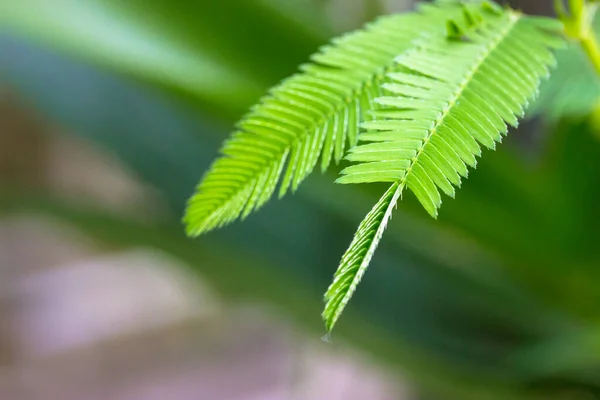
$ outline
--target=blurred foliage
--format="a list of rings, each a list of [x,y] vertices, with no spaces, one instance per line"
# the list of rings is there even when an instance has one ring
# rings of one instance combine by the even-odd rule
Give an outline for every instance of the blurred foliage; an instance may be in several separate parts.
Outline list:
[[[266,1],[153,2],[153,7],[139,1],[24,0],[0,4],[0,79],[37,110],[120,158],[138,176],[161,192],[170,207],[170,219],[147,225],[62,203],[41,193],[7,192],[1,196],[0,207],[5,214],[32,208],[69,221],[100,240],[115,246],[153,246],[185,260],[233,301],[259,300],[273,305],[318,335],[320,327],[321,296],[357,223],[383,191],[381,186],[345,187],[331,185],[336,174],[313,175],[295,195],[272,203],[246,221],[195,242],[185,238],[179,221],[185,201],[235,119],[271,85],[294,70],[328,36],[327,17],[320,1],[298,3]],[[599,349],[600,213],[597,199],[600,194],[600,145],[597,125],[589,124],[583,105],[578,117],[563,118],[541,133],[545,139],[536,144],[535,157],[515,140],[531,126],[513,133],[497,151],[487,153],[454,200],[447,199],[438,221],[431,221],[410,195],[398,210],[370,270],[333,339],[359,346],[413,379],[426,399],[600,399]],[[537,115],[559,117],[551,106],[538,106]],[[570,83],[556,80],[559,90],[568,90]]]
[[[311,25],[297,21],[269,2],[233,0],[225,4],[221,0],[180,1],[175,5],[169,0],[155,0],[150,7],[145,1],[95,0],[80,2],[68,1],[25,0],[17,2],[4,2],[0,7],[0,24],[8,29],[114,70],[140,78],[187,96],[208,111],[230,117],[235,117],[247,108],[264,92],[264,88],[285,76],[309,55],[322,41],[322,32],[313,28],[318,25],[318,19]]]
[[[562,117],[569,116],[582,117],[590,114],[600,103],[600,78],[595,72],[591,64],[577,42],[571,42],[567,48],[559,50],[556,55],[557,59],[557,67],[552,73],[549,79],[541,85],[539,97],[531,106],[528,112],[529,116],[542,115],[553,123]],[[595,19],[595,31],[600,35],[600,18]]]

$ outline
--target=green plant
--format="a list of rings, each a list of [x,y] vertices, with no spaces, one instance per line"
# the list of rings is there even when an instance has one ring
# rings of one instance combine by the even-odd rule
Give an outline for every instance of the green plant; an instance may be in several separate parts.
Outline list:
[[[344,8],[345,2],[282,0],[245,2],[158,0],[159,8],[140,1],[102,0],[75,2],[24,0],[0,5],[0,37],[2,81],[30,110],[67,129],[65,133],[116,156],[120,162],[167,201],[158,213],[151,209],[144,220],[95,207],[96,199],[86,201],[58,198],[44,190],[0,190],[0,214],[12,215],[30,211],[64,221],[112,248],[148,246],[182,260],[218,291],[228,303],[267,303],[312,337],[319,336],[320,288],[325,287],[353,229],[390,184],[332,185],[337,167],[304,181],[301,190],[232,228],[222,230],[195,242],[183,236],[179,216],[201,169],[208,165],[228,126],[269,87],[289,73],[331,34],[336,13],[323,14],[320,6]],[[486,151],[453,201],[445,201],[437,220],[430,218],[409,190],[394,214],[372,268],[336,328],[337,345],[351,344],[403,380],[408,379],[422,398],[464,399],[600,399],[597,339],[600,267],[600,210],[596,204],[600,191],[600,131],[594,123],[593,107],[600,95],[599,77],[576,39],[556,51],[557,66],[541,85],[539,99],[526,110],[526,121],[493,152]],[[184,63],[190,59],[202,60],[227,73],[220,79]],[[549,11],[550,2],[510,1],[516,5],[538,4],[540,14]],[[133,55],[152,48],[161,56],[153,61]],[[191,57],[181,59],[182,49]]]
[[[530,101],[535,98],[541,81],[555,64],[553,51],[564,44],[563,33],[579,41],[596,71],[600,73],[600,55],[591,26],[597,3],[574,0],[570,1],[570,15],[556,2],[560,20],[525,15],[489,1],[439,1],[432,4],[421,4],[416,12],[384,17],[364,29],[335,40],[312,57],[313,62],[302,66],[301,71],[274,88],[237,124],[237,132],[222,146],[222,157],[216,160],[189,202],[185,218],[188,234],[194,236],[225,225],[258,209],[271,197],[280,181],[279,196],[296,189],[321,159],[321,170],[326,170],[333,159],[337,164],[344,158],[354,164],[343,169],[337,182],[345,184],[387,182],[392,184],[360,225],[325,295],[326,304],[323,314],[327,330],[331,331],[366,270],[399,198],[409,188],[430,215],[436,218],[442,200],[440,192],[452,197],[471,166],[475,168],[482,146],[493,149],[508,131],[508,126],[516,127]]]

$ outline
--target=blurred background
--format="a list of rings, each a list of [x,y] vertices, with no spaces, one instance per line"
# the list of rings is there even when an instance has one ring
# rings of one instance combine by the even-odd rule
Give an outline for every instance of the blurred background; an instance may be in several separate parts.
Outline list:
[[[576,46],[560,51],[557,72],[543,85],[539,100],[531,106],[528,120],[494,152],[487,151],[454,200],[446,198],[438,221],[431,220],[410,196],[401,202],[371,267],[329,343],[323,343],[322,296],[359,222],[385,189],[377,185],[333,185],[338,169],[312,175],[296,194],[273,202],[244,221],[195,240],[186,238],[180,221],[185,203],[234,123],[267,89],[289,74],[332,36],[358,27],[378,15],[413,8],[410,0],[19,0],[0,3],[0,399],[15,400],[337,400],[600,399],[600,81]],[[534,14],[551,15],[551,2],[520,0],[510,4]]]

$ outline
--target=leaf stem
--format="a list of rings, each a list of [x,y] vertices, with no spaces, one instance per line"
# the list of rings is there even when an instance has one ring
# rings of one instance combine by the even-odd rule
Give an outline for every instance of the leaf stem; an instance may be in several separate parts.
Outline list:
[[[570,37],[578,41],[586,55],[590,61],[596,72],[600,77],[600,46],[593,29],[593,21],[600,2],[596,0],[569,0],[569,9],[567,13],[562,0],[555,0],[555,10],[557,15],[565,25],[565,33]]]
[[[589,60],[590,60],[597,74],[600,76],[600,47],[596,36],[594,32],[590,29],[588,33],[584,38],[580,38],[580,43]]]

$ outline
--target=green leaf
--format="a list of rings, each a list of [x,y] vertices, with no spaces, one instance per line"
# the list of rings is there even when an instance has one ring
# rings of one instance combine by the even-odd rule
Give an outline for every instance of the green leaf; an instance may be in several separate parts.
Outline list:
[[[475,167],[481,145],[493,149],[508,130],[508,125],[516,126],[529,100],[535,96],[541,79],[549,74],[549,68],[555,61],[550,50],[561,45],[562,39],[547,30],[554,23],[545,19],[524,16],[514,11],[491,11],[482,6],[478,11],[483,21],[468,33],[468,41],[448,39],[442,26],[438,34],[425,34],[416,46],[397,58],[397,70],[387,75],[390,81],[382,86],[387,95],[375,99],[380,108],[375,113],[377,119],[362,124],[365,132],[358,137],[361,144],[350,150],[348,159],[358,164],[345,168],[337,183],[396,182],[409,188],[432,216],[436,217],[442,201],[438,188],[452,197],[455,192],[451,185],[459,186],[462,178],[467,176],[469,167]],[[560,22],[553,25],[557,33],[560,29]]]
[[[478,9],[471,7],[461,16],[462,20],[441,26],[438,32],[427,32],[413,47],[397,58],[397,69],[387,75],[391,81],[382,86],[388,95],[375,100],[381,107],[374,112],[375,120],[361,124],[365,131],[358,140],[365,143],[351,149],[347,158],[357,164],[345,168],[337,183],[393,182],[392,186],[359,227],[350,248],[344,257],[328,293],[324,316],[327,329],[331,329],[349,300],[366,269],[387,222],[391,210],[389,193],[401,193],[405,187],[411,190],[429,214],[435,218],[442,201],[438,188],[450,196],[454,195],[454,186],[460,186],[461,178],[467,176],[468,167],[476,167],[476,156],[481,154],[480,144],[492,149],[507,131],[507,125],[516,126],[529,100],[535,95],[542,77],[547,76],[554,59],[550,50],[563,44],[556,34],[562,25],[551,20],[529,17],[508,9],[503,11],[482,2]],[[457,34],[468,38],[457,40]]]
[[[283,196],[291,187],[293,191],[312,172],[320,156],[322,171],[329,166],[332,159],[339,163],[347,146],[355,146],[359,123],[370,119],[368,113],[372,107],[374,98],[379,97],[386,73],[395,67],[394,59],[411,45],[412,41],[425,31],[444,23],[448,15],[461,14],[461,7],[453,2],[435,6],[423,4],[418,12],[384,17],[362,30],[342,36],[311,57],[312,63],[301,66],[302,71],[279,84],[237,124],[237,130],[221,149],[222,157],[217,159],[199,185],[196,193],[191,199],[184,219],[189,235],[195,236],[227,224],[259,208],[270,199],[280,181],[279,196]]]
[[[377,247],[399,197],[403,189],[396,182],[386,192],[360,224],[352,242],[342,258],[340,265],[335,274],[333,282],[328,289],[325,295],[326,304],[323,314],[327,330],[331,331],[357,287],[364,274]]]

